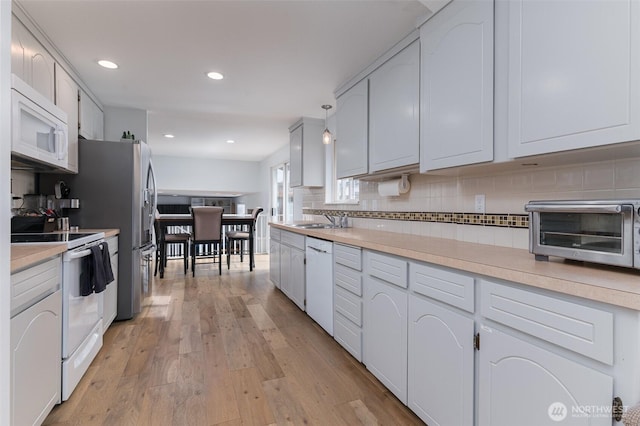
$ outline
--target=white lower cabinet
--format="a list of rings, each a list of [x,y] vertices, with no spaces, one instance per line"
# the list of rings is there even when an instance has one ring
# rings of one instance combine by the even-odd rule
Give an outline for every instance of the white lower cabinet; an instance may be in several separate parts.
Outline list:
[[[270,241],[270,251],[269,249],[270,263],[269,278],[276,288],[281,288],[280,257],[280,242],[272,239]]]
[[[61,259],[57,257],[12,274],[10,279],[11,285],[10,354],[10,385],[11,425],[40,425],[55,405],[61,401],[62,309],[61,284]]]
[[[365,251],[363,281],[363,361],[367,368],[395,395],[429,425],[527,426],[552,425],[560,421],[569,425],[612,425],[612,397],[621,397],[623,405],[633,404],[640,399],[637,377],[640,365],[640,316],[637,312],[542,290],[530,289],[510,282],[492,281],[466,272],[377,252]],[[357,298],[345,289],[358,289],[357,283],[347,274],[336,273],[336,301],[335,327],[356,342]],[[351,352],[348,341],[341,344]]]
[[[370,275],[370,262],[367,262],[364,280],[364,307],[365,311],[364,328],[364,364],[399,400],[406,404],[407,400],[407,293],[405,289]],[[375,254],[378,261],[383,257],[394,260],[398,258]],[[406,265],[404,274],[406,283]],[[382,263],[377,261],[378,266]]]
[[[284,294],[296,304],[300,309],[305,310],[306,285],[305,280],[305,253],[304,251],[305,239],[304,235],[300,235],[292,232],[282,231],[281,236],[280,259],[280,287]]]
[[[580,410],[601,409],[605,410],[610,407],[613,396],[613,381],[612,377],[497,330],[483,325],[482,330],[479,370],[479,425],[494,426],[529,425],[533,426],[558,424],[577,425],[612,425],[611,415],[582,415]]]
[[[289,290],[290,290],[289,296],[291,299],[300,309],[305,310],[306,301],[305,260],[305,252],[296,248],[292,248],[290,254],[291,258],[290,263],[290,270],[289,274],[290,282]]]
[[[11,319],[11,409],[12,425],[38,425],[42,423],[56,403],[60,403],[61,391],[61,308],[62,304],[61,291],[59,290]]]
[[[271,227],[269,233],[270,231],[270,244],[269,249],[270,263],[269,278],[276,288],[281,288],[281,247],[280,240],[282,231],[280,229]]]
[[[408,406],[423,420],[430,425],[472,425],[474,405],[474,320],[450,309],[442,307],[420,296],[411,293],[409,297],[408,362]]]
[[[117,315],[118,283],[118,237],[114,236],[106,240],[108,244],[112,269],[114,277],[114,281],[108,284],[104,292],[103,305],[103,317],[102,321],[103,329],[103,333],[107,330]]]

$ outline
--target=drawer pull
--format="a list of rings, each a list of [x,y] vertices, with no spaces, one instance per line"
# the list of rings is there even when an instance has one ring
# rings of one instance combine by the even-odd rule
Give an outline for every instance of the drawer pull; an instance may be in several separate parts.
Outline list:
[[[620,422],[622,419],[623,414],[624,410],[624,406],[622,401],[620,397],[614,397],[612,403],[612,417],[616,422]]]

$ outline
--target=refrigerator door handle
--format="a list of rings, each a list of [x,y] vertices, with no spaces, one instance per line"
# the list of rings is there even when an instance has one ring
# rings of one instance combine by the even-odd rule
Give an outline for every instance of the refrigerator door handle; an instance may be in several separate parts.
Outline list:
[[[148,244],[140,248],[141,254],[141,256],[144,257],[151,256],[156,250],[156,245],[154,244]]]
[[[154,212],[152,216],[152,226],[155,217],[155,211],[157,207],[158,203],[157,188],[155,175],[155,171],[151,159],[149,163],[150,174],[153,185],[153,203],[151,211]]]

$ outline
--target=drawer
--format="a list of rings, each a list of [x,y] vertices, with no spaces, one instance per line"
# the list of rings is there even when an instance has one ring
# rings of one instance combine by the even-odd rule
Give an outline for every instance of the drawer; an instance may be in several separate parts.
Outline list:
[[[562,347],[609,365],[613,365],[613,314],[609,312],[503,285],[483,280],[481,280],[481,313],[485,317]]]
[[[334,264],[334,281],[336,285],[351,292],[352,293],[358,296],[362,296],[362,273],[347,267],[341,264]]]
[[[334,262],[359,271],[363,270],[362,269],[362,252],[361,248],[357,247],[348,246],[340,244],[334,244]]]
[[[355,295],[345,290],[340,287],[336,287],[335,290],[334,300],[335,306],[335,311],[351,321],[356,325],[362,327],[362,298]]]
[[[305,250],[305,236],[300,234],[295,233],[286,231],[281,231],[281,235],[280,239],[282,244],[285,244],[299,249],[303,251]]]
[[[431,266],[424,264],[410,263],[410,287],[412,291],[464,310],[471,313],[474,313],[474,298],[475,282],[473,277],[451,270]]]
[[[61,257],[56,257],[11,275],[10,279],[11,287],[11,317],[15,315],[41,300],[48,295],[53,293],[61,287]]]
[[[270,228],[270,239],[278,241],[282,240],[281,239],[281,231],[279,228],[271,227]]]
[[[407,275],[408,265],[406,260],[388,255],[374,252],[366,252],[366,273],[385,281],[403,288],[407,288]]]
[[[334,314],[334,339],[350,353],[356,359],[361,362],[362,360],[362,332],[361,328],[357,326],[347,319],[338,313]]]

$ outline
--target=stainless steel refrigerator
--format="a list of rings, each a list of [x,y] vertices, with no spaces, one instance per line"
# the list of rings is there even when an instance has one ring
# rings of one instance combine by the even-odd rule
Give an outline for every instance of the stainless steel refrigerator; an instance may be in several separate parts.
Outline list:
[[[157,202],[155,179],[151,158],[151,150],[146,142],[136,141],[101,141],[80,139],[79,144],[79,174],[71,176],[67,175],[62,177],[71,189],[70,197],[80,199],[80,208],[69,210],[70,223],[85,228],[119,228],[119,248],[117,320],[130,319],[140,312],[144,295],[150,288],[152,258],[155,251],[153,239],[153,224]]]

